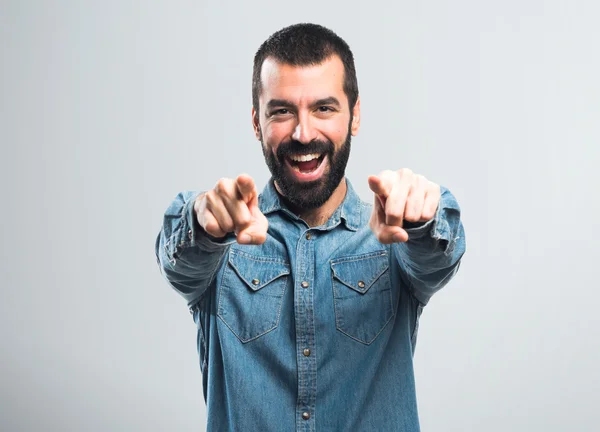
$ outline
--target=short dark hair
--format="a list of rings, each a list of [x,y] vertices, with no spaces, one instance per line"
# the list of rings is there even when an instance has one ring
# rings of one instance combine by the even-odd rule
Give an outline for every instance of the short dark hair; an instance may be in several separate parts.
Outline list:
[[[252,86],[252,100],[255,111],[259,113],[259,96],[262,90],[261,75],[262,66],[266,58],[270,57],[281,63],[296,66],[318,65],[333,55],[338,55],[344,66],[344,82],[343,87],[348,100],[351,113],[358,98],[358,86],[353,55],[347,43],[331,30],[320,25],[308,23],[300,23],[283,28],[270,36],[260,47],[256,53],[254,59]]]

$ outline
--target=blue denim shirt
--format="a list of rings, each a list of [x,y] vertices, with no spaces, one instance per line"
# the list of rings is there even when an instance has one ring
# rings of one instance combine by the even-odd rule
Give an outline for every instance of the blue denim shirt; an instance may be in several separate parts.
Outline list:
[[[216,240],[204,233],[195,220],[193,205],[196,192],[181,192],[166,211],[163,225],[156,242],[156,254],[162,272],[172,287],[186,299],[198,330],[197,343],[210,431],[419,431],[413,364],[419,317],[432,295],[446,284],[456,272],[465,249],[465,240],[458,203],[447,189],[442,188],[441,201],[433,220],[409,230],[409,242],[390,245],[380,244],[368,226],[372,206],[361,201],[348,180],[346,198],[324,225],[311,228],[282,204],[271,180],[259,198],[259,207],[269,221],[267,240],[263,245],[241,245],[231,236]]]

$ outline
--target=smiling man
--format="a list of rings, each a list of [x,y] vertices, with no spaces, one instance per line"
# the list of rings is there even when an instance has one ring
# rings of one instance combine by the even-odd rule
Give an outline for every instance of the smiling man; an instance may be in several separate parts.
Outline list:
[[[260,196],[250,175],[243,174],[234,179],[220,179],[211,191],[180,193],[167,209],[156,243],[156,254],[163,276],[186,300],[198,329],[197,341],[210,431],[419,431],[413,367],[413,360],[420,314],[432,295],[446,284],[456,272],[466,245],[457,202],[448,190],[407,169],[387,170],[368,178],[374,204],[362,202],[344,175],[352,140],[360,128],[360,102],[353,56],[347,44],[333,32],[315,24],[299,24],[279,30],[260,46],[254,60],[252,124],[272,176]]]

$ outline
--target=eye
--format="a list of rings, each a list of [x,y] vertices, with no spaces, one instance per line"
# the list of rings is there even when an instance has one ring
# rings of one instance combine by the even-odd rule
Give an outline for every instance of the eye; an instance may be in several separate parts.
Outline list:
[[[284,108],[280,109],[279,109],[272,111],[271,115],[284,115],[289,114],[289,110]]]
[[[319,112],[324,113],[332,112],[335,110],[332,107],[328,106],[319,106],[318,109]]]

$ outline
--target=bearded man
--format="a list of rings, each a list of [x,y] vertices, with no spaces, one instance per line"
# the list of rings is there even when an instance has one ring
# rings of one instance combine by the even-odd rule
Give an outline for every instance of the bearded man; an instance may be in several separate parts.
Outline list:
[[[457,201],[448,190],[407,169],[387,170],[368,178],[374,204],[363,203],[344,174],[352,142],[360,127],[360,101],[353,55],[347,44],[331,30],[315,24],[297,24],[274,33],[259,47],[254,59],[252,124],[272,177],[260,195],[251,176],[243,174],[234,179],[221,178],[210,191],[180,193],[168,208],[155,246],[159,268],[171,286],[185,298],[198,329],[197,341],[209,431],[419,431],[413,367],[413,358],[420,314],[434,293],[447,284],[457,270],[465,250],[465,238]]]

